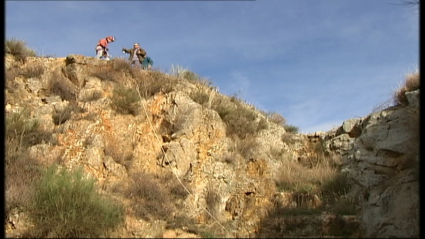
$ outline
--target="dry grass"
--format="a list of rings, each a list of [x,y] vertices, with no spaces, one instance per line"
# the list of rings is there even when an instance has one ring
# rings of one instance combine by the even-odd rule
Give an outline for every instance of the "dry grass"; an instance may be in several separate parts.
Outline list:
[[[26,78],[37,78],[41,76],[44,73],[45,69],[44,65],[35,63],[34,64],[30,64],[21,69],[20,74],[21,75]]]
[[[272,122],[279,125],[284,126],[286,123],[286,119],[281,115],[277,113],[273,112],[270,112],[266,114],[266,116],[270,122]]]
[[[19,148],[16,141],[10,140],[6,140],[6,151],[5,178],[5,202],[6,216],[10,210],[16,207],[21,209],[26,208],[31,201],[30,199],[34,192],[34,187],[28,182],[32,182],[40,178],[41,174],[40,170],[41,168],[37,161],[29,157],[28,151],[26,150],[12,151],[11,149]]]
[[[298,163],[290,161],[283,163],[279,170],[278,169],[279,174],[275,180],[277,187],[282,191],[300,192],[311,193],[317,193],[321,192],[320,186],[328,180],[329,180],[337,174],[337,170],[334,168],[326,164],[319,164],[312,168],[306,168]]]
[[[199,104],[203,106],[207,106],[207,104],[209,101],[209,93],[204,90],[198,89],[193,91],[192,90],[189,94],[189,97],[194,101]]]
[[[88,102],[95,101],[99,99],[103,96],[101,91],[99,90],[91,90],[89,91],[84,91],[84,93],[82,94],[80,94],[80,101],[85,103]]]
[[[171,202],[168,190],[159,182],[161,181],[157,179],[152,175],[141,171],[132,173],[131,178],[132,182],[125,192],[125,196],[129,198],[133,199],[132,210],[137,217],[149,220],[156,219],[167,219],[174,210],[172,202]]]
[[[64,109],[55,109],[52,115],[52,118],[55,125],[60,125],[64,123],[72,117],[72,113],[83,113],[84,111],[84,109],[79,106],[75,101],[71,101]]]
[[[50,75],[48,82],[48,89],[51,94],[54,94],[60,96],[62,100],[72,101],[76,101],[77,95],[76,96],[77,89],[75,85],[62,75],[57,72],[55,72]]]
[[[27,46],[25,42],[26,41],[15,39],[17,38],[12,38],[10,39],[6,39],[5,42],[5,53],[13,55],[17,61],[26,62],[27,57],[33,57],[37,56],[36,52],[28,47]]]
[[[235,146],[236,152],[237,152],[243,157],[246,159],[250,159],[255,151],[255,147],[259,146],[258,145],[257,139],[252,135],[248,135],[243,139],[241,139],[237,137],[234,137]]]
[[[5,83],[6,88],[13,91],[15,87],[14,86],[14,82],[15,78],[19,76],[20,75],[20,71],[19,68],[15,67],[7,69],[6,70],[5,74],[6,80],[6,85]]]
[[[395,91],[393,100],[395,105],[408,105],[408,103],[409,103],[405,94],[406,92],[410,92],[416,90],[420,88],[420,80],[419,71],[415,71],[417,72],[411,73],[406,75],[405,80],[403,85],[402,85]]]
[[[126,167],[127,171],[133,162],[133,152],[128,148],[124,147],[118,142],[117,142],[116,138],[111,135],[107,135],[105,138],[105,147],[104,152],[106,156],[108,156],[112,157],[115,162],[120,164]]]
[[[139,75],[141,76],[137,78],[136,78],[138,86],[140,93],[143,98],[148,99],[158,93],[168,93],[172,91],[173,91],[175,86],[178,82],[175,78],[169,77],[161,72],[153,70],[145,72],[148,74]]]
[[[184,199],[189,195],[190,191],[189,185],[183,182],[182,181],[183,185],[177,180],[176,181],[176,176],[171,172],[166,172],[155,176],[161,183],[170,193],[168,194],[170,195],[175,199]]]
[[[218,194],[216,189],[211,185],[210,184],[207,188],[207,191],[205,197],[208,212],[212,214],[208,216],[210,219],[211,215],[214,217],[217,217],[217,212],[218,214],[221,198],[219,194]]]
[[[130,114],[134,116],[138,114],[140,106],[139,101],[140,103],[140,98],[138,93],[136,89],[132,88],[129,88],[119,85],[113,88],[113,94],[111,98],[111,107],[117,112],[121,114]]]

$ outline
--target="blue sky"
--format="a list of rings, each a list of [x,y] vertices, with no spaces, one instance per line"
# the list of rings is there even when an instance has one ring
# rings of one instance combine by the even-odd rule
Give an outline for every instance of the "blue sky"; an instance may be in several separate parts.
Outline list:
[[[297,126],[302,134],[329,130],[350,118],[367,116],[373,109],[390,101],[393,93],[404,80],[405,75],[419,69],[419,6],[405,5],[403,0],[269,0],[244,1],[5,1],[5,38],[23,40],[40,55],[51,55],[62,58],[72,53],[95,57],[95,47],[99,39],[111,35],[116,37],[116,41],[108,46],[112,57],[123,57],[122,47],[130,48],[137,41],[154,61],[154,68],[169,72],[172,65],[188,69],[209,80],[223,94],[238,97],[264,111],[279,113],[287,120],[287,124]]]

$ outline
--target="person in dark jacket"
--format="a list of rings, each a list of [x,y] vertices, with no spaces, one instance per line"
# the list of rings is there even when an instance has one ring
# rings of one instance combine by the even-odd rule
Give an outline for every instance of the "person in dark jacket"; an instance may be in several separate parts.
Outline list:
[[[146,57],[147,55],[145,50],[140,47],[138,43],[135,43],[132,49],[130,49],[122,48],[123,53],[127,53],[130,54],[130,55],[128,59],[132,65],[142,66],[143,61]]]

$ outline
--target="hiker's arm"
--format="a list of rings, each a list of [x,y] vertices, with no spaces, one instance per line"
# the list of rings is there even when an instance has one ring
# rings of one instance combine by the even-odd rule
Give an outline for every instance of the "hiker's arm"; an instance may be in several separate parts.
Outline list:
[[[123,51],[126,53],[130,53],[130,50],[125,48],[122,48],[122,52]]]
[[[137,54],[142,56],[145,57],[146,55],[146,51],[144,49],[140,48],[138,52],[137,53]]]

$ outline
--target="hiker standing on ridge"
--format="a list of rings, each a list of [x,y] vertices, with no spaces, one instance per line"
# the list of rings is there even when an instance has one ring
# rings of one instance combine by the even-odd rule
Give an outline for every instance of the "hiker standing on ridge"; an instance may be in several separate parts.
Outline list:
[[[105,60],[109,60],[108,45],[110,42],[114,42],[116,37],[108,36],[107,37],[100,40],[99,41],[96,47],[96,58],[99,59],[103,57],[107,59]]]
[[[144,60],[147,56],[147,54],[145,50],[140,47],[138,43],[134,43],[134,45],[132,49],[130,49],[122,48],[123,53],[129,53],[130,55],[128,60],[130,61],[131,65],[142,66]]]

